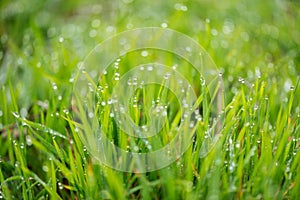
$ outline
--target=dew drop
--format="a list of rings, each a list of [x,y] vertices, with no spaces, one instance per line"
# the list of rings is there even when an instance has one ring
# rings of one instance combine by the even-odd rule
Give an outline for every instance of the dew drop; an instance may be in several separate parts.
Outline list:
[[[64,42],[64,38],[63,37],[59,37],[59,41],[60,43]]]
[[[26,143],[29,147],[30,146],[32,145],[32,141],[31,136],[27,135],[29,136],[26,136]]]
[[[169,72],[164,75],[164,79],[168,80],[167,79],[169,78],[170,74]]]
[[[62,183],[58,182],[58,187],[61,191],[63,188],[63,187]]]
[[[94,29],[95,28],[99,27],[101,21],[98,19],[96,19],[92,21],[91,25]]]
[[[49,169],[45,164],[44,166],[43,164],[42,169],[44,172],[48,172],[49,170]]]
[[[136,152],[139,151],[139,147],[138,146],[134,146],[133,150]]]
[[[153,66],[151,65],[150,64],[147,68],[148,71],[152,71],[153,70]]]
[[[70,78],[69,81],[71,83],[75,82],[74,81],[74,78]]]
[[[53,90],[57,90],[58,87],[57,86],[54,82],[52,85]]]
[[[202,76],[200,79],[202,87],[203,85],[204,87],[206,83],[204,78]]]
[[[165,109],[162,113],[162,116],[167,116],[167,111]]]
[[[142,57],[147,57],[148,55],[148,51],[142,51],[141,54]]]
[[[89,118],[93,118],[94,117],[94,113],[93,112],[89,112],[88,115]]]
[[[290,86],[290,91],[294,91],[295,87],[294,86]]]
[[[189,127],[192,128],[194,127],[194,122],[193,121],[191,122],[190,123]]]
[[[167,28],[168,26],[168,24],[164,22],[164,23],[161,24],[162,29],[163,28]]]
[[[112,99],[108,99],[107,103],[108,105],[112,104]]]

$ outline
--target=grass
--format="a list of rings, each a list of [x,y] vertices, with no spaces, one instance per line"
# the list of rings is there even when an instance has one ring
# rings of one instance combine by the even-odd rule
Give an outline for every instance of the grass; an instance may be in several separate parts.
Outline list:
[[[0,198],[11,199],[209,199],[298,199],[300,188],[300,97],[299,77],[300,67],[300,30],[300,4],[295,1],[218,1],[147,2],[139,1],[45,1],[31,0],[30,3],[22,0],[14,1],[2,0],[0,4],[0,134]],[[193,143],[181,157],[167,167],[147,173],[131,172],[119,172],[96,162],[81,137],[82,128],[74,116],[85,116],[78,104],[72,104],[71,97],[73,93],[74,78],[78,68],[85,57],[97,44],[112,35],[133,28],[149,26],[166,26],[181,32],[191,37],[205,48],[223,74],[224,88],[224,117],[220,139],[207,156],[201,156],[201,146],[211,123],[209,101],[201,85],[200,78],[190,76],[192,69],[186,62],[186,70],[180,71],[184,75],[191,78],[198,96],[200,120],[195,122]],[[179,103],[171,91],[156,85],[132,90],[136,92],[130,101],[130,106],[137,103],[140,109],[133,107],[129,109],[133,122],[138,125],[147,124],[149,119],[140,114],[149,112],[152,105],[148,98],[160,98],[162,103],[170,103],[165,126],[158,136],[149,140],[153,148],[164,146],[173,137],[167,133],[178,126],[180,110]],[[111,106],[100,107],[94,115],[98,116],[99,124],[107,130],[107,137],[124,150],[145,152],[150,151],[144,140],[129,139],[118,127],[110,113]],[[114,76],[116,68],[111,66],[106,79],[96,84],[104,89],[98,98],[107,102],[111,91],[105,89],[107,83],[111,88],[115,83]],[[140,56],[141,52],[137,51],[127,55],[122,61],[122,70],[127,71],[134,65],[150,61]],[[167,52],[159,52],[160,58],[150,51],[151,59],[160,59],[169,66],[178,58]],[[142,102],[134,102],[135,96],[137,100],[144,97]],[[192,130],[185,126],[187,134]]]

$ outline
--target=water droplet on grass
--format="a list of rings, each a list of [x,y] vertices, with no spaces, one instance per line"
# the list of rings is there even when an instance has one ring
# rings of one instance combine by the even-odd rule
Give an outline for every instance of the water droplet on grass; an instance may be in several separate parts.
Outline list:
[[[44,172],[48,172],[49,170],[49,169],[45,164],[44,166],[43,164],[42,169]]]
[[[205,82],[206,83],[204,78],[202,76],[200,79],[202,87],[203,86],[205,86]]]
[[[71,83],[75,82],[74,81],[74,78],[70,78],[69,81]]]
[[[213,29],[212,28],[211,33],[213,36],[217,36],[218,35],[218,31],[215,29]]]
[[[90,29],[89,36],[89,37],[93,38],[96,37],[98,32],[96,31],[98,30],[93,29],[91,31]]]
[[[59,41],[60,43],[64,42],[64,38],[63,37],[59,37]]]
[[[139,150],[139,147],[138,146],[134,146],[133,150],[136,152],[140,151]]]
[[[194,127],[194,122],[193,121],[191,122],[190,123],[189,127],[192,128]]]
[[[167,28],[168,26],[168,24],[164,22],[164,23],[161,24],[162,29],[163,28]]]
[[[148,71],[152,71],[153,70],[153,66],[151,65],[150,64],[147,68]]]
[[[245,80],[244,79],[240,77],[238,81],[242,84],[246,83],[245,82]]]
[[[99,27],[101,22],[99,19],[96,19],[92,21],[91,24],[92,27],[95,28]]]
[[[188,9],[188,7],[180,3],[176,3],[174,6],[175,9],[179,11],[184,11],[185,13]]]
[[[26,136],[26,144],[29,146],[33,145],[32,144],[31,136],[27,135],[29,136]]]
[[[165,109],[162,113],[162,116],[167,116],[167,111]]]
[[[132,85],[137,85],[137,77],[133,77],[132,81]]]
[[[94,113],[93,112],[89,112],[88,115],[89,118],[93,118],[94,117]]]
[[[294,91],[295,87],[294,86],[290,86],[290,91]]]
[[[147,57],[148,55],[148,51],[142,51],[141,54],[142,57]]]
[[[58,182],[58,187],[61,191],[63,188],[63,187],[62,183]]]
[[[58,88],[56,84],[54,82],[52,85],[53,90],[57,90]]]

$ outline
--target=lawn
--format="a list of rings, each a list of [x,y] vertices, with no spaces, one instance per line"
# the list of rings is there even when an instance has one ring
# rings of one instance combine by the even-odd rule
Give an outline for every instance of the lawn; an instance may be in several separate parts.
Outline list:
[[[299,199],[300,194],[300,3],[295,0],[240,0],[223,1],[211,0],[154,1],[122,0],[100,1],[18,0],[0,0],[0,199]]]

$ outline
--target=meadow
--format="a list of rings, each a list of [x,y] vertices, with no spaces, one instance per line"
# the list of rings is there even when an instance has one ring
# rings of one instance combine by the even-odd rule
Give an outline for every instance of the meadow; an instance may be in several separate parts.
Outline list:
[[[300,195],[300,14],[300,3],[295,0],[254,0],[250,1],[242,0],[142,1],[134,0],[90,1],[28,0],[0,0],[0,199],[299,199]],[[143,27],[157,27],[174,30],[187,36],[203,47],[205,54],[217,67],[222,86],[221,106],[214,106],[213,93],[208,93],[205,80],[196,73],[191,63],[182,61],[171,52],[151,49],[133,51],[111,63],[103,78],[90,84],[88,89],[94,96],[88,100],[90,104],[86,108],[81,98],[87,95],[73,93],[78,80],[78,73],[86,59],[98,44],[117,34]],[[145,171],[131,163],[127,163],[126,170],[117,170],[99,161],[100,154],[96,136],[88,138],[85,134],[100,127],[104,130],[108,141],[126,152],[145,153],[160,149],[174,139],[179,129],[190,136],[191,143],[179,157],[172,157],[172,162],[159,168]],[[191,91],[195,91],[193,116],[187,117],[176,92],[183,89],[170,80],[173,90],[164,87],[169,76],[156,80],[159,84],[140,85],[142,81],[150,80],[154,72],[168,74],[166,66],[184,76],[192,86],[184,92],[183,99],[189,97]],[[119,101],[129,99],[125,102],[130,119],[120,126],[121,106],[113,113],[112,99],[117,83],[125,80],[127,84],[120,84],[118,92],[123,91],[123,96],[119,95]],[[144,127],[152,122],[154,129],[142,133],[160,133],[147,139],[126,135],[126,131],[136,133],[131,127]],[[147,71],[132,79],[124,75],[135,66]],[[218,140],[205,150],[206,140],[218,135]],[[112,157],[117,153],[111,150],[112,161],[119,163],[127,157]],[[144,63],[157,62],[165,64],[148,67]],[[159,119],[149,117],[147,113],[156,113]],[[168,153],[179,150],[177,144]],[[162,154],[161,163],[167,163],[166,158]],[[115,51],[116,47],[112,45],[110,50]],[[91,105],[94,110],[87,112]]]

